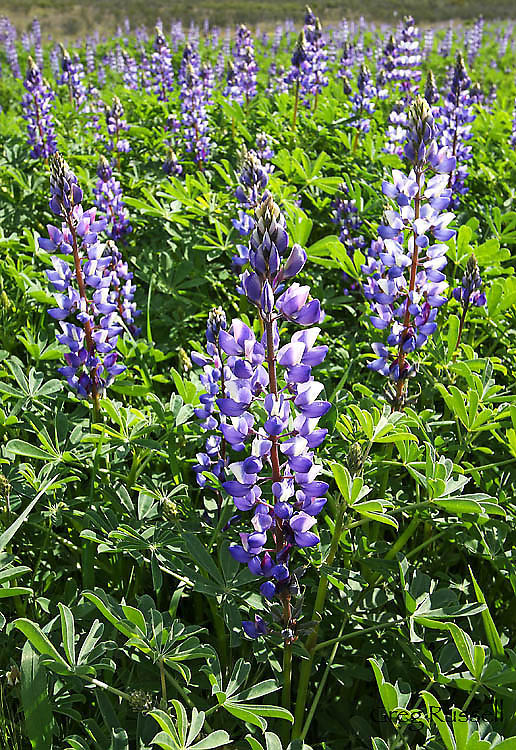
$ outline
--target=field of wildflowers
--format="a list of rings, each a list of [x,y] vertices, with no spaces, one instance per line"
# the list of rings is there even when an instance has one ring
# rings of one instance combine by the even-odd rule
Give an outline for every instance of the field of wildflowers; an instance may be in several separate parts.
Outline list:
[[[391,27],[344,20],[325,29],[309,7],[273,31],[158,22],[154,30],[126,23],[109,39],[96,32],[68,47],[44,36],[37,20],[21,35],[6,16],[0,20],[0,742],[1,750],[208,750],[213,747],[240,750],[516,750],[516,262],[516,31],[512,22],[485,21],[420,30],[410,15]]]

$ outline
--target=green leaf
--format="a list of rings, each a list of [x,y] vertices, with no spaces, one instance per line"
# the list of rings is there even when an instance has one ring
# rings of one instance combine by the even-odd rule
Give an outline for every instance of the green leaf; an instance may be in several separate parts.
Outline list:
[[[337,463],[332,463],[330,467],[338,487],[346,504],[351,504],[351,477],[347,468]]]
[[[451,633],[458,651],[464,663],[472,675],[474,672],[474,650],[473,643],[469,635],[454,623],[448,623],[448,628]]]
[[[211,750],[211,748],[217,748],[230,742],[230,735],[224,730],[216,730],[207,737],[196,744],[190,746],[190,750]]]
[[[460,321],[457,315],[451,314],[448,319],[447,342],[447,362],[450,361],[456,349],[458,340]]]
[[[446,750],[455,750],[455,743],[450,729],[445,719],[444,714],[440,705],[436,698],[430,693],[426,691],[422,691],[421,694],[424,700],[431,719],[433,719],[443,742],[445,746]]]
[[[19,439],[11,439],[6,446],[6,451],[13,454],[46,461],[56,461],[56,456],[41,448]]]
[[[72,613],[68,607],[62,603],[58,603],[58,607],[61,615],[61,624],[63,644],[66,656],[69,662],[73,666],[76,664],[75,655],[75,628],[74,619]]]
[[[69,666],[37,624],[25,618],[19,618],[12,623],[21,631],[36,650],[43,656],[49,656],[64,667],[69,671]]]
[[[23,711],[25,732],[34,750],[52,750],[52,740],[53,716],[48,694],[46,670],[41,664],[39,656],[32,649],[30,643],[26,642],[23,648],[21,662],[21,679],[20,694]]]
[[[493,656],[500,658],[504,658],[505,654],[501,639],[489,610],[483,593],[480,588],[470,567],[469,570],[473,584],[476,597],[479,603],[486,605],[486,607],[481,614],[486,634]]]

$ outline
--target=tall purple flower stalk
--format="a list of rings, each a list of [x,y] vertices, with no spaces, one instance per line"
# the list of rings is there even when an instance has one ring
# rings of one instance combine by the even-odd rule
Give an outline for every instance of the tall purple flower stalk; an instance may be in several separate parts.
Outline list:
[[[447,147],[450,155],[456,158],[457,166],[450,175],[449,186],[453,192],[452,206],[457,209],[461,196],[468,192],[465,182],[469,172],[465,162],[472,158],[472,149],[468,142],[472,138],[471,125],[475,118],[470,92],[471,81],[465,67],[462,56],[458,52],[453,72],[453,76],[450,90],[440,110],[439,120],[440,134],[440,143]]]
[[[462,309],[459,326],[459,330],[456,347],[456,351],[460,345],[467,313],[470,307],[481,307],[485,306],[487,302],[485,293],[481,291],[482,287],[482,281],[479,270],[477,261],[475,256],[471,255],[467,263],[461,286],[454,288],[452,294],[455,299],[460,303]]]
[[[14,78],[21,79],[22,77],[16,45],[16,41],[17,33],[15,28],[6,16],[0,19],[0,39],[3,43],[8,64]]]
[[[55,99],[55,95],[43,78],[39,68],[29,55],[26,75],[24,81],[26,92],[22,98],[23,117],[27,122],[29,143],[32,147],[30,156],[37,159],[42,158],[47,159],[57,149],[55,130],[51,112]]]
[[[245,151],[243,155],[242,168],[239,177],[239,184],[235,192],[235,196],[242,207],[238,212],[238,219],[233,219],[233,225],[242,237],[249,236],[253,230],[255,225],[253,214],[268,183],[268,171],[262,164],[256,152],[252,151]],[[232,256],[232,267],[235,272],[240,273],[245,265],[249,262],[249,249],[247,245],[237,244],[238,255]],[[238,290],[243,293],[242,289]]]
[[[124,132],[129,130],[129,126],[127,122],[124,118],[124,108],[119,98],[116,95],[113,99],[111,107],[105,110],[106,127],[110,138],[107,145],[108,148],[114,155],[118,164],[119,164],[121,153],[128,153],[131,149],[129,141],[121,136]]]
[[[509,142],[512,147],[516,149],[516,98],[514,101],[514,106],[512,116],[512,129],[510,138]]]
[[[180,100],[181,104],[183,134],[186,151],[192,154],[194,159],[201,167],[209,159],[211,147],[211,139],[209,134],[208,111],[208,106],[212,103],[211,99],[214,83],[213,74],[210,66],[206,64],[201,65],[198,57],[193,57],[186,65],[184,79],[181,84]],[[195,68],[192,62],[196,63]]]
[[[132,229],[122,197],[122,190],[119,182],[113,174],[112,167],[105,157],[101,156],[98,164],[97,171],[98,179],[94,189],[95,201],[97,207],[100,213],[107,218],[108,226],[108,236],[113,240],[119,240],[123,238],[132,231]]]
[[[352,150],[355,151],[357,146],[360,133],[367,133],[370,128],[370,115],[374,112],[376,105],[377,90],[372,82],[369,69],[365,64],[361,64],[357,79],[357,92],[352,96],[351,103],[352,109],[354,113],[354,120],[353,124],[356,130]]]
[[[200,421],[201,429],[207,433],[205,444],[205,450],[197,454],[197,464],[193,467],[196,477],[197,484],[203,489],[209,489],[216,493],[219,514],[223,500],[220,492],[202,472],[210,471],[220,482],[224,482],[226,478],[226,440],[221,431],[221,424],[226,422],[226,418],[216,409],[216,399],[219,397],[226,398],[225,388],[224,355],[220,345],[220,331],[228,329],[225,314],[221,308],[216,308],[209,313],[206,334],[206,354],[201,354],[195,351],[190,354],[193,363],[203,368],[200,380],[205,389],[205,393],[200,396],[201,405],[194,410],[196,416]]]
[[[154,89],[160,101],[168,101],[170,92],[174,89],[174,74],[171,51],[161,28],[157,25],[153,47],[154,51],[151,58],[150,66]]]
[[[456,233],[448,227],[455,214],[446,211],[451,199],[451,190],[448,186],[448,176],[455,166],[455,157],[448,156],[446,147],[437,149],[434,120],[428,102],[418,96],[409,109],[408,120],[408,137],[403,153],[411,168],[408,176],[397,170],[392,171],[392,181],[383,181],[382,190],[393,206],[385,211],[384,222],[378,229],[381,240],[375,244],[378,257],[370,256],[362,268],[369,278],[363,290],[371,305],[371,322],[378,331],[388,330],[387,343],[379,342],[372,344],[376,358],[368,365],[371,369],[388,377],[395,383],[395,389],[388,389],[395,408],[403,408],[407,394],[407,378],[417,375],[417,366],[409,362],[407,355],[423,346],[437,327],[437,309],[447,301],[444,294],[447,284],[443,270],[446,265],[447,241]]]
[[[77,54],[74,55],[73,60],[63,45],[60,45],[61,53],[61,74],[58,80],[58,85],[67,86],[70,101],[76,110],[80,110],[87,97],[86,89],[84,83],[84,68]]]
[[[117,375],[125,370],[125,366],[119,363],[116,348],[118,337],[123,330],[118,316],[119,282],[115,279],[118,260],[114,243],[108,246],[99,242],[97,234],[105,229],[106,219],[96,220],[96,207],[84,211],[82,205],[83,194],[76,177],[60,154],[57,152],[50,157],[50,207],[53,213],[63,220],[60,228],[48,224],[49,238],[39,238],[39,245],[43,250],[71,256],[72,264],[56,256],[51,257],[53,270],[46,273],[56,292],[55,297],[57,306],[48,312],[60,324],[61,332],[57,337],[58,341],[70,349],[65,355],[66,365],[58,369],[68,383],[82,398],[92,398],[94,420],[98,420],[100,412],[100,396]]]
[[[230,67],[230,79],[226,88],[226,95],[232,100],[238,101],[241,104],[248,104],[250,100],[256,96],[257,90],[257,67],[255,59],[254,42],[250,31],[245,25],[241,25],[238,29],[232,51],[232,67]]]
[[[300,572],[292,567],[295,550],[318,545],[319,539],[312,529],[326,501],[327,483],[318,479],[323,467],[316,461],[315,452],[328,432],[317,425],[331,405],[319,398],[324,386],[312,378],[312,367],[322,363],[328,347],[315,345],[320,329],[316,327],[323,317],[319,301],[310,299],[308,286],[285,283],[300,272],[306,261],[306,252],[297,244],[288,252],[289,240],[283,215],[267,190],[255,210],[255,225],[249,241],[249,270],[243,273],[242,286],[250,302],[255,305],[263,334],[259,339],[242,320],[234,319],[228,331],[220,327],[216,344],[220,348],[225,396],[215,398],[221,417],[220,428],[228,449],[240,455],[240,460],[228,461],[228,470],[233,477],[222,484],[240,512],[251,512],[251,531],[240,532],[240,543],[230,546],[231,555],[263,580],[260,591],[267,600],[279,602],[282,637],[289,644],[296,638],[295,597],[299,591],[297,579]],[[257,615],[254,621],[243,622],[244,631],[253,638],[267,632],[267,626]],[[281,343],[280,321],[293,323],[306,329],[296,331],[288,343]]]

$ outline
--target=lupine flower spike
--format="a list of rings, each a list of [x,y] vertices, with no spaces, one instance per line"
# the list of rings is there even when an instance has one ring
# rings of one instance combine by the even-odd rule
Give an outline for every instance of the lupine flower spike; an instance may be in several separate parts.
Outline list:
[[[56,151],[56,137],[51,112],[54,103],[55,95],[41,75],[40,69],[29,55],[27,70],[24,82],[24,86],[27,92],[22,99],[23,117],[27,122],[29,143],[32,147],[30,154],[34,159],[43,158],[47,161],[49,156]]]
[[[124,315],[124,304],[120,294],[120,281],[116,273],[120,262],[114,243],[107,247],[98,241],[98,234],[106,228],[106,219],[96,220],[96,207],[85,211],[81,205],[83,194],[76,177],[60,154],[56,152],[50,158],[50,208],[62,221],[61,229],[48,224],[49,238],[39,238],[39,245],[43,250],[73,256],[73,265],[55,256],[51,257],[53,271],[47,271],[48,279],[58,293],[54,295],[58,306],[48,312],[58,322],[62,332],[56,336],[58,341],[70,349],[65,355],[66,365],[58,370],[81,397],[92,399],[94,422],[100,418],[100,398],[104,390],[126,366],[118,363],[117,341],[122,329],[118,317],[121,304],[123,317],[129,322],[130,315]],[[133,291],[128,277],[130,287],[121,296],[131,297]]]
[[[254,225],[248,248],[250,270],[244,271],[241,282],[244,293],[255,307],[264,333],[260,340],[242,320],[234,319],[229,329],[219,326],[218,337],[223,378],[215,375],[215,382],[224,388],[225,396],[210,385],[204,403],[207,407],[198,416],[207,417],[206,427],[215,427],[213,395],[221,415],[220,428],[230,451],[244,454],[240,460],[228,461],[227,471],[234,477],[223,483],[223,488],[233,499],[238,511],[252,513],[252,531],[240,533],[240,543],[230,546],[231,555],[263,579],[261,594],[271,602],[279,602],[279,609],[271,604],[271,616],[279,623],[284,641],[289,644],[298,637],[299,601],[299,570],[290,565],[296,549],[318,545],[319,539],[312,530],[316,516],[324,506],[328,484],[317,479],[323,467],[315,461],[315,452],[328,432],[317,425],[331,405],[318,398],[324,386],[312,379],[312,367],[322,363],[328,347],[315,345],[322,314],[319,301],[310,299],[309,287],[285,283],[300,272],[306,261],[306,252],[295,244],[289,253],[285,219],[269,192],[265,191],[255,210]],[[243,622],[244,631],[253,638],[266,634],[269,626],[257,615],[254,620]],[[294,323],[307,329],[294,333],[290,342],[281,345],[279,320]]]
[[[471,255],[467,263],[461,286],[454,289],[452,293],[454,298],[460,303],[462,310],[460,320],[458,336],[454,354],[455,359],[461,340],[464,326],[468,310],[471,306],[481,307],[486,305],[486,297],[485,293],[481,291],[482,283],[477,260],[475,256]]]
[[[381,239],[375,245],[377,257],[370,256],[362,269],[371,278],[364,286],[365,296],[371,301],[372,315],[370,319],[374,327],[379,330],[390,329],[386,344],[380,342],[374,343],[373,349],[378,358],[369,364],[370,368],[387,376],[396,384],[394,390],[388,388],[390,398],[396,408],[403,408],[407,395],[407,378],[417,375],[417,365],[409,363],[407,355],[425,344],[428,338],[437,328],[436,320],[438,308],[448,300],[444,295],[447,284],[443,270],[446,264],[447,242],[456,233],[448,227],[454,217],[453,213],[445,211],[450,201],[451,189],[447,187],[448,175],[455,167],[455,157],[448,157],[446,147],[437,149],[432,113],[426,100],[418,96],[410,108],[408,115],[408,137],[403,154],[412,167],[407,177],[400,170],[393,170],[391,182],[383,181],[382,188],[384,195],[397,205],[385,212],[385,223],[377,228]],[[438,241],[432,245],[429,235]],[[395,347],[394,357],[388,347]],[[436,173],[428,179],[427,172]]]

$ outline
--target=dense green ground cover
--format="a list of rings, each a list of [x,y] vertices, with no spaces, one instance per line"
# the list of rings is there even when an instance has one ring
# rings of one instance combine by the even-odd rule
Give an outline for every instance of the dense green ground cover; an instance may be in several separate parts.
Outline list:
[[[50,222],[48,166],[30,158],[21,106],[22,82],[11,77],[3,57],[0,85],[0,500],[0,742],[7,749],[62,750],[226,747],[279,750],[290,743],[291,712],[306,699],[290,748],[327,748],[510,750],[516,748],[515,556],[516,400],[514,375],[516,315],[516,156],[510,142],[514,95],[514,37],[499,55],[500,25],[488,25],[470,74],[486,94],[495,84],[498,94],[476,107],[467,194],[462,196],[453,224],[459,234],[449,241],[447,276],[451,289],[459,284],[472,251],[476,254],[488,305],[470,309],[456,353],[460,305],[453,299],[439,312],[437,331],[413,358],[420,366],[403,411],[392,411],[384,391],[385,379],[367,369],[375,333],[361,289],[363,254],[348,257],[332,219],[332,202],[342,181],[359,209],[367,242],[376,238],[385,203],[380,187],[393,168],[407,170],[400,157],[382,152],[393,95],[377,103],[370,129],[356,140],[350,101],[336,72],[340,55],[329,66],[329,84],[309,108],[300,106],[296,130],[292,129],[293,93],[267,94],[270,45],[257,44],[258,94],[246,107],[229,104],[219,85],[208,113],[213,154],[201,169],[181,153],[184,174],[173,178],[163,173],[167,117],[179,109],[177,86],[168,102],[126,87],[113,69],[99,95],[107,106],[117,94],[125,109],[131,150],[121,157],[118,173],[134,230],[120,247],[134,274],[142,334],[136,339],[127,331],[117,345],[127,367],[102,398],[102,420],[93,424],[91,404],[76,397],[56,371],[64,354],[46,309],[54,304],[45,272],[51,261],[37,243]],[[298,552],[305,567],[300,618],[306,628],[293,643],[291,698],[284,688],[289,653],[278,631],[254,642],[243,635],[240,622],[264,608],[256,578],[227,554],[243,525],[225,526],[234,509],[226,494],[218,517],[216,493],[197,488],[192,469],[205,440],[193,413],[203,389],[188,352],[203,349],[206,321],[214,305],[253,324],[253,307],[236,290],[230,259],[241,239],[234,227],[240,150],[264,131],[275,153],[269,188],[286,216],[289,235],[307,249],[308,261],[300,277],[326,310],[320,338],[330,351],[316,373],[333,408],[321,420],[330,433],[320,453],[330,490],[317,526],[322,545]],[[75,172],[89,208],[103,141],[93,141],[89,114],[73,109],[66,89],[54,81],[45,48],[45,74],[58,94],[55,109],[59,149]],[[422,70],[434,69],[439,91],[447,91],[448,71],[464,41],[459,33],[448,58],[437,53],[442,31]],[[284,39],[274,62],[289,66],[291,52]],[[218,51],[201,41],[202,58],[214,61]],[[346,294],[342,270],[355,277],[358,285]],[[96,62],[120,41],[116,39],[99,45]],[[375,48],[384,43],[369,29],[365,42]],[[137,56],[138,46],[130,36],[124,47]],[[183,53],[181,45],[173,57],[176,71]],[[27,55],[19,48],[22,70]]]

